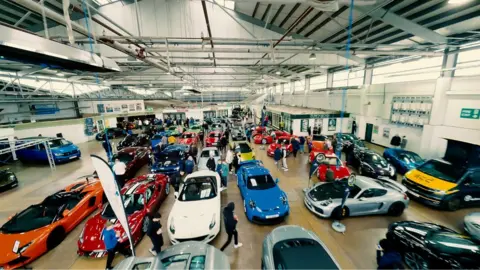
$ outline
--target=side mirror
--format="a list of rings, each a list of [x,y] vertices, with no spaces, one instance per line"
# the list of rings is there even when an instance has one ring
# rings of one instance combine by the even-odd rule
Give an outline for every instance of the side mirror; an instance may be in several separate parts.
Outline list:
[[[279,178],[276,178],[275,183],[279,183]]]
[[[175,199],[178,199],[179,193],[178,192],[174,192]]]

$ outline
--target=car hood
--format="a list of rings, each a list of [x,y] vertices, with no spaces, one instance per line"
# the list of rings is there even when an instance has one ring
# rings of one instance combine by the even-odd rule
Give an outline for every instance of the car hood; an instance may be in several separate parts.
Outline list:
[[[220,139],[216,137],[211,138],[213,137],[208,137],[206,140],[209,142],[216,142]]]
[[[0,233],[0,265],[4,265],[20,256],[12,251],[16,241],[20,241],[19,247],[22,247],[34,241],[24,253],[23,251],[23,255],[28,256],[29,252],[29,248],[31,250],[35,249],[34,244],[35,246],[35,240],[45,237],[47,237],[48,231],[48,226],[34,230],[22,233],[11,233],[13,234],[5,233]]]
[[[52,152],[55,153],[61,153],[70,152],[76,150],[78,150],[78,147],[76,145],[72,144],[68,145],[59,147],[52,148]]]
[[[209,226],[211,223],[213,217],[215,214],[215,220],[218,221],[220,217],[220,202],[217,196],[211,199],[198,201],[186,202],[176,201],[170,213],[168,220],[168,227],[169,229],[173,218],[174,222],[175,232],[175,237],[180,238],[192,238],[207,234],[210,231]],[[191,225],[195,223],[195,227]]]
[[[409,180],[418,184],[429,188],[443,191],[447,191],[457,186],[457,184],[446,181],[435,177],[424,173],[416,169],[412,170],[411,170],[405,174],[405,177]]]
[[[275,143],[273,143],[269,145],[268,150],[269,151],[271,152],[275,150],[275,149],[280,147],[281,146]]]
[[[240,154],[241,158],[243,161],[252,160],[254,159],[254,156],[253,152],[248,152],[250,153],[242,153]]]
[[[277,209],[283,205],[281,198],[284,193],[278,186],[265,190],[248,190],[245,196],[245,200],[247,207],[250,199],[254,201],[257,207],[264,211],[267,211]]]

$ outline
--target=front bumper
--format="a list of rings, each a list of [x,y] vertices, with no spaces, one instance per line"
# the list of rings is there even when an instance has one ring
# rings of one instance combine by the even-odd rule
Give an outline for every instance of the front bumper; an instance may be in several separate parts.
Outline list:
[[[330,211],[326,211],[322,208],[316,207],[307,197],[308,195],[306,194],[304,199],[304,203],[307,208],[315,214],[323,218],[328,218],[331,216],[331,212]]]
[[[282,222],[289,214],[289,205],[285,205],[287,206],[284,206],[279,209],[259,212],[260,211],[250,209],[250,213],[248,216],[249,220],[255,223],[262,224],[276,224]]]
[[[81,157],[81,152],[79,149],[78,152],[65,156],[66,155],[56,156],[54,153],[54,159],[56,163],[60,163],[69,162],[71,160],[77,159]]]
[[[207,234],[201,234],[203,235],[187,238],[176,238],[175,235],[174,236],[168,228],[168,235],[170,239],[170,240],[173,245],[188,241],[196,241],[204,243],[208,243],[214,239],[220,231],[220,227],[218,223],[217,226]]]
[[[103,257],[107,255],[107,251],[105,250],[99,250],[87,251],[79,249],[78,248],[77,253],[80,257],[81,256],[93,258],[99,258]]]
[[[8,190],[14,188],[18,186],[18,181],[15,177],[15,180],[11,180],[8,182],[4,184],[0,185],[0,192]]]
[[[421,202],[421,203],[435,207],[441,207],[444,203],[446,201],[446,197],[444,196],[437,196],[424,189],[424,188],[404,179],[402,183],[407,189],[407,193],[410,199]]]

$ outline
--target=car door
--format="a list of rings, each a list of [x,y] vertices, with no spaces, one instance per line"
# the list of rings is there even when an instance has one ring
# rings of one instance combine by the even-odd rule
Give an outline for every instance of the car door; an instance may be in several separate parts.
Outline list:
[[[468,172],[465,179],[462,183],[460,187],[461,192],[463,197],[461,198],[464,202],[465,206],[469,206],[480,205],[480,170],[473,170],[469,172]]]
[[[146,198],[146,204],[147,212],[152,213],[156,212],[158,210],[160,203],[159,201],[160,197],[161,186],[150,185],[145,191],[144,198]]]
[[[368,188],[362,192],[354,199],[348,202],[348,206],[350,209],[350,215],[364,215],[368,214],[373,213],[379,210],[384,204],[378,197],[380,197],[387,193],[385,189]]]
[[[42,142],[41,144],[36,145],[32,152],[33,156],[32,154],[33,159],[39,161],[43,161],[48,160],[47,154],[46,151],[45,146]],[[52,154],[53,156],[53,152],[52,150]]]

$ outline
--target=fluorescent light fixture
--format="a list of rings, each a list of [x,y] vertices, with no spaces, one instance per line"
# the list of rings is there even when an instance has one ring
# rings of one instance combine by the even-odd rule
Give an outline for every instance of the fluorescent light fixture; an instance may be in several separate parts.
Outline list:
[[[309,60],[316,60],[316,57],[315,53],[311,53],[309,57]]]
[[[448,4],[452,4],[456,5],[460,4],[464,4],[472,0],[449,0],[448,3]]]
[[[148,85],[151,87],[154,85],[151,83]]]
[[[59,72],[55,75],[62,77],[66,76],[64,75],[66,74],[64,74],[60,72]]]
[[[282,72],[278,71],[277,70],[276,75],[281,75],[281,73]]]

